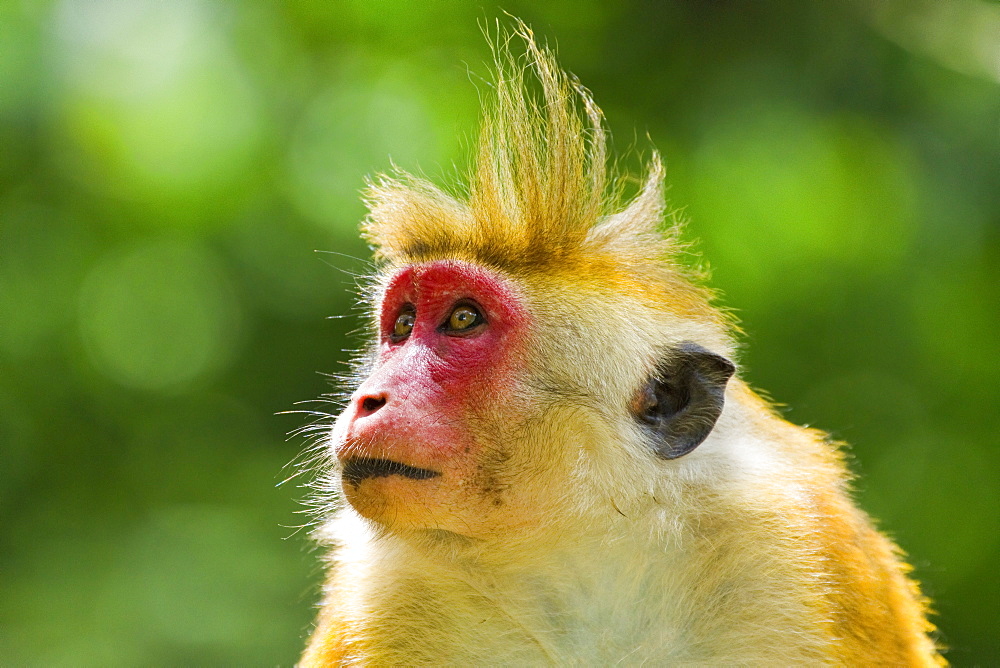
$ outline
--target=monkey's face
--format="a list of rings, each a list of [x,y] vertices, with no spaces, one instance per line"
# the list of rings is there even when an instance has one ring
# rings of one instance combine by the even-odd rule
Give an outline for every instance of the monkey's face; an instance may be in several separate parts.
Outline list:
[[[505,434],[527,419],[522,387],[524,352],[531,330],[531,319],[515,286],[501,275],[470,263],[449,260],[416,264],[401,269],[390,278],[378,305],[378,343],[371,374],[355,392],[333,428],[332,444],[341,467],[342,485],[347,500],[362,516],[391,528],[435,528],[476,536],[492,523],[497,513],[509,512],[498,472],[510,457],[500,444],[509,441]]]
[[[616,512],[631,499],[648,499],[654,480],[675,467],[664,468],[661,463],[687,456],[708,436],[721,412],[725,387],[734,367],[726,359],[690,342],[681,319],[657,316],[655,310],[626,294],[602,295],[600,283],[582,290],[579,280],[563,286],[551,280],[517,281],[479,265],[453,259],[408,265],[390,276],[377,304],[378,340],[370,371],[335,424],[331,437],[346,500],[364,517],[390,529],[439,529],[470,537],[511,536],[511,530],[569,523],[575,512],[585,525],[590,512]],[[674,340],[667,347],[653,343]]]

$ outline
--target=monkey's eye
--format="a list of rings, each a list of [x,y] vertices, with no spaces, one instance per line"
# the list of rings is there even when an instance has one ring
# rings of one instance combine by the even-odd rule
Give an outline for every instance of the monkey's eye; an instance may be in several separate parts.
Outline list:
[[[450,333],[465,334],[470,332],[486,321],[480,312],[474,305],[467,303],[459,303],[452,311],[447,320],[442,327],[443,331]]]
[[[407,337],[412,331],[415,322],[416,314],[413,305],[406,304],[397,317],[395,321],[392,333],[390,339],[397,342]]]

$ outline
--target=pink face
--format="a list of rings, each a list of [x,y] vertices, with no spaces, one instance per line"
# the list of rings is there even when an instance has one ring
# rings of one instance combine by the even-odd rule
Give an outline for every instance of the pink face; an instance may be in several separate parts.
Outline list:
[[[522,355],[531,323],[521,297],[507,278],[480,266],[451,259],[407,266],[392,276],[379,305],[379,341],[372,373],[351,397],[350,404],[338,419],[332,435],[336,453],[343,468],[343,487],[350,504],[366,518],[396,526],[468,531],[484,495],[484,461],[491,446],[483,436],[484,416],[497,414],[496,407],[513,397],[522,368]]]

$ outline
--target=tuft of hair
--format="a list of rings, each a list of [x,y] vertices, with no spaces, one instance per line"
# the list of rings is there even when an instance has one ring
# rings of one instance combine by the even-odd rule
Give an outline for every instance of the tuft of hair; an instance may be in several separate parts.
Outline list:
[[[536,274],[595,277],[604,280],[626,277],[647,292],[651,284],[666,290],[675,304],[703,315],[711,314],[710,293],[692,280],[692,273],[676,261],[681,250],[676,222],[660,233],[665,211],[663,194],[664,166],[655,151],[647,165],[647,176],[638,194],[619,210],[617,194],[610,185],[603,115],[586,89],[558,67],[551,52],[537,44],[529,27],[518,21],[512,34],[502,34],[493,45],[496,78],[491,99],[486,103],[475,163],[465,198],[452,196],[430,182],[403,172],[379,177],[369,184],[365,198],[370,212],[361,229],[380,261],[401,264],[448,258],[472,261],[518,276]],[[520,57],[510,49],[515,36],[527,47]]]

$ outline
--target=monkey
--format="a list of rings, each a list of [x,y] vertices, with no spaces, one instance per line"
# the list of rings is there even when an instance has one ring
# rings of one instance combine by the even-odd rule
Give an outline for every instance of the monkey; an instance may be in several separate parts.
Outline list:
[[[524,23],[512,32],[525,47],[519,61],[508,39],[495,48],[496,77],[465,192],[456,195],[401,170],[369,182],[363,235],[374,249],[377,269],[370,288],[372,344],[362,353],[347,404],[321,441],[325,460],[319,485],[330,500],[315,535],[325,551],[327,573],[316,623],[300,666],[365,665],[944,665],[928,606],[901,552],[853,502],[842,446],[820,431],[790,424],[741,379],[736,356],[736,326],[684,256],[679,220],[664,203],[662,161],[655,151],[633,197],[621,197],[612,182],[603,117],[589,92],[561,69]]]

